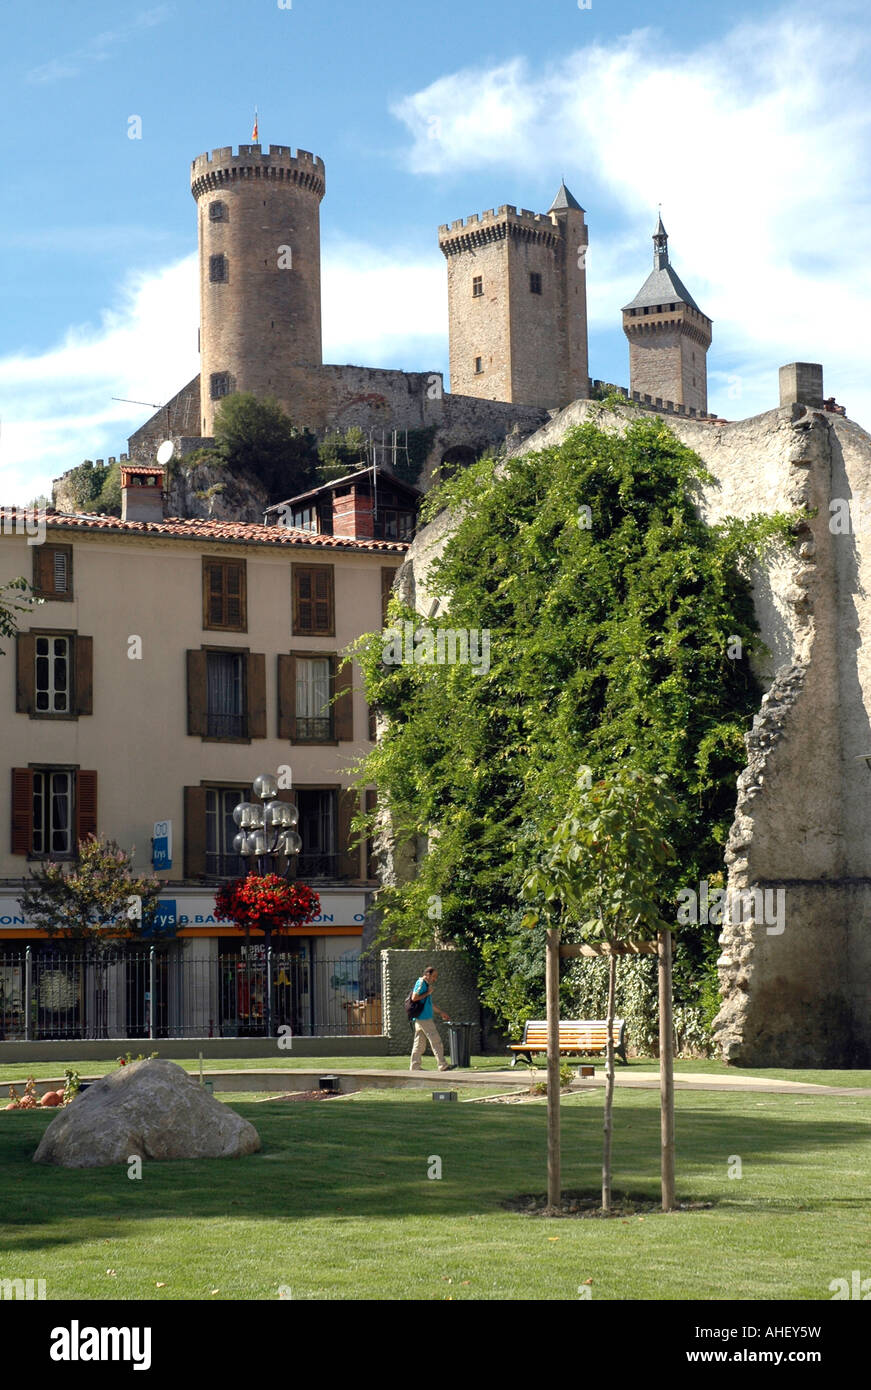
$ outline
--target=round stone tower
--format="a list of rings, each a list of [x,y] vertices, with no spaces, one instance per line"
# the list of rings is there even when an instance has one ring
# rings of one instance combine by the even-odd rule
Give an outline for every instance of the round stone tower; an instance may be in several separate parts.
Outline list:
[[[285,379],[295,364],[321,365],[322,361],[319,205],[325,191],[324,162],[306,151],[271,145],[265,154],[257,144],[217,149],[192,160],[191,191],[197,202],[200,275],[201,434],[212,435],[215,409],[222,396],[240,391],[286,399]]]

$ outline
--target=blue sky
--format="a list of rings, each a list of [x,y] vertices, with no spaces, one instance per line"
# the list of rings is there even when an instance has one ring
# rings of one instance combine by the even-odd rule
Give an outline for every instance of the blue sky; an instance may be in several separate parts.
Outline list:
[[[823,361],[827,386],[860,422],[871,425],[871,377],[863,327],[871,304],[868,40],[865,4],[635,3],[625,0],[476,0],[418,4],[393,0],[246,0],[176,0],[139,6],[51,1],[4,12],[0,99],[3,179],[0,200],[0,501],[25,502],[81,458],[118,454],[149,409],[112,402],[113,395],[161,403],[196,372],[195,207],[188,188],[189,160],[206,149],[250,140],[254,105],[259,107],[261,140],[310,149],[324,159],[328,176],[322,223],[325,361],[447,370],[445,266],[435,240],[438,224],[505,202],[545,212],[562,176],[588,213],[591,371],[598,376],[626,383],[629,359],[618,312],[648,274],[657,202],[662,202],[674,265],[715,326],[708,373],[711,407],[732,419],[775,405],[777,366],[794,359]],[[133,116],[141,118],[142,139],[127,138]]]

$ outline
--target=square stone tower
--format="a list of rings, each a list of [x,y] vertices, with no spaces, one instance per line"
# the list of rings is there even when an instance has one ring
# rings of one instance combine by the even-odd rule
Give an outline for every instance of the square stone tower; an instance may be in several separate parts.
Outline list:
[[[588,396],[588,366],[585,258],[588,236],[583,210],[563,183],[547,215],[506,205],[439,228],[439,245],[447,260],[450,346],[450,384],[452,393],[554,409]]]
[[[654,236],[654,269],[633,300],[623,310],[623,328],[630,344],[630,388],[633,392],[692,408],[702,414],[707,414],[706,355],[712,339],[712,322],[700,310],[669,262],[666,232],[660,216]]]

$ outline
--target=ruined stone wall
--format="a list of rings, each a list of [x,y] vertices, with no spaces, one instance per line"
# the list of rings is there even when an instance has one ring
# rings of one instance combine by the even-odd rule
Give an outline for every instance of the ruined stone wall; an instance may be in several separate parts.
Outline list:
[[[705,490],[700,509],[709,521],[756,512],[812,511],[789,551],[771,554],[752,574],[756,614],[768,652],[756,667],[766,693],[747,739],[748,763],[738,780],[736,812],[725,857],[730,897],[745,893],[748,908],[722,929],[720,967],[723,1002],[714,1033],[726,1059],[749,1065],[871,1065],[871,774],[858,755],[871,751],[871,652],[862,635],[871,631],[871,523],[864,522],[863,507],[871,518],[871,437],[852,421],[792,404],[752,418],[724,425],[669,415],[668,428],[699,455],[717,481]],[[436,595],[428,587],[430,569],[451,530],[451,518],[444,514],[417,536],[397,583],[422,614]],[[525,453],[560,443],[569,429],[592,417],[603,429],[622,431],[637,411],[612,412],[579,400],[514,449]],[[851,502],[853,515],[849,533],[833,530],[832,502]],[[782,902],[782,919],[769,910]]]

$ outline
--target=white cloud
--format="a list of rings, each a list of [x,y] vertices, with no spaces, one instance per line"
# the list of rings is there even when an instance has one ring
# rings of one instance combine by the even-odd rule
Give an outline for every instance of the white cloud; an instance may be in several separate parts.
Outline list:
[[[126,447],[126,437],[150,416],[149,405],[123,404],[112,397],[162,405],[198,372],[197,336],[198,312],[197,257],[193,254],[154,273],[135,276],[119,290],[117,305],[103,312],[97,324],[70,328],[62,342],[42,353],[0,358],[0,503],[19,506],[41,493],[50,495],[52,479],[87,458],[117,457]],[[447,335],[445,273],[440,257],[417,263],[400,250],[395,255],[355,242],[339,242],[324,249],[322,288],[325,362],[438,370],[443,364]]]
[[[322,301],[324,360],[332,363],[424,369],[431,366],[437,370],[446,351],[448,326],[446,273],[440,252],[425,262],[410,261],[400,252],[389,254],[359,242],[344,241],[331,243],[324,250]]]
[[[41,85],[79,76],[83,70],[93,64],[108,61],[115,49],[145,29],[151,28],[164,22],[171,16],[169,6],[162,5],[140,13],[129,23],[116,30],[104,31],[94,36],[78,49],[52,59],[31,69],[26,75],[28,82]]]
[[[619,325],[619,310],[647,274],[657,202],[661,202],[676,267],[701,306],[715,321],[710,375],[742,375],[740,409],[733,395],[717,402],[725,414],[749,414],[776,404],[776,367],[790,360],[822,360],[829,388],[845,400],[852,415],[871,424],[871,390],[866,382],[864,322],[871,308],[871,274],[867,254],[871,177],[871,119],[866,76],[870,41],[861,6],[841,5],[820,16],[809,7],[789,7],[765,19],[742,23],[714,44],[679,50],[658,31],[645,28],[607,44],[593,43],[536,72],[521,57],[491,68],[469,69],[442,78],[393,107],[412,137],[406,160],[417,173],[467,176],[490,165],[539,175],[544,161],[556,180],[562,172],[587,211],[592,230],[588,279],[592,326]],[[609,209],[609,233],[597,232],[596,205]],[[504,201],[517,201],[514,178]]]
[[[198,323],[196,257],[192,255],[153,274],[134,276],[120,289],[116,306],[102,312],[99,324],[71,327],[62,342],[40,354],[19,354],[0,359],[0,493],[6,503],[21,503],[40,493],[50,493],[51,479],[86,458],[116,456],[126,448],[126,434],[151,415],[148,406],[125,405],[112,397],[162,403],[188,381],[197,371],[196,328]]]

